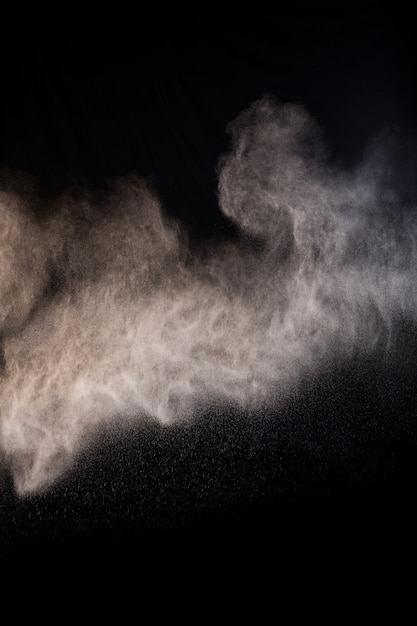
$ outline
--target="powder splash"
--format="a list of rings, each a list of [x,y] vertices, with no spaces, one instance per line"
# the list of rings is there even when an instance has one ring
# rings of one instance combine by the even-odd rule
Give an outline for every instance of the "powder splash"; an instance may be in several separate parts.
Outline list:
[[[186,228],[166,214],[156,191],[138,177],[117,181],[106,198],[62,196],[50,218],[39,220],[30,208],[30,198],[22,198],[5,191],[0,194],[0,332],[1,344],[0,393],[0,448],[13,475],[16,492],[22,496],[48,488],[71,467],[77,452],[100,425],[154,419],[167,426],[215,406],[231,406],[246,412],[275,407],[293,394],[305,377],[318,375],[333,362],[359,352],[368,354],[384,342],[388,351],[390,331],[398,318],[416,319],[417,223],[413,206],[404,202],[390,180],[390,159],[385,140],[375,141],[361,164],[349,173],[330,165],[318,126],[301,104],[280,104],[267,95],[250,106],[229,126],[231,149],[218,163],[218,200],[224,215],[236,224],[241,238],[195,250],[188,240]]]

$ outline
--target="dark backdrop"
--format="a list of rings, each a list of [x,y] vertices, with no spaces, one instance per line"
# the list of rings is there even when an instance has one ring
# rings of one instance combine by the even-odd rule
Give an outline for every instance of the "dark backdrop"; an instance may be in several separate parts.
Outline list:
[[[222,217],[217,204],[216,160],[230,147],[226,124],[262,94],[272,93],[281,101],[301,102],[320,123],[333,160],[349,168],[359,160],[369,139],[382,127],[399,127],[405,136],[416,131],[415,40],[410,12],[398,3],[365,2],[357,3],[294,2],[272,3],[265,11],[236,2],[207,8],[175,6],[133,9],[118,17],[102,9],[93,17],[62,10],[33,24],[28,16],[22,28],[17,17],[3,26],[8,35],[1,60],[0,169],[4,185],[26,186],[28,177],[41,198],[37,210],[45,211],[63,190],[76,185],[104,190],[116,177],[132,173],[147,177],[155,184],[168,211],[184,221],[195,239],[231,237],[232,226]],[[190,430],[150,428],[140,435],[122,433],[117,440],[104,434],[95,451],[87,454],[64,482],[44,496],[18,500],[5,473],[1,494],[1,546],[11,557],[42,554],[91,559],[110,554],[132,560],[159,547],[189,546],[201,553],[226,544],[240,555],[250,552],[277,560],[286,554],[325,547],[341,557],[356,547],[382,560],[387,553],[402,554],[414,541],[412,503],[415,488],[416,450],[414,368],[415,346],[408,334],[402,351],[386,369],[376,363],[335,373],[305,391],[305,396],[282,412],[279,429],[272,418],[254,423],[243,416],[229,415],[229,428],[216,416]],[[399,184],[409,185],[414,175],[410,169]],[[336,416],[341,425],[336,433],[331,427]]]

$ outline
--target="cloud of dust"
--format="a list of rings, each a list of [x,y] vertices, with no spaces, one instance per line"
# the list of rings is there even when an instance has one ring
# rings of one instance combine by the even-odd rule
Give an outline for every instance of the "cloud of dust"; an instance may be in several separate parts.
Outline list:
[[[142,179],[119,180],[105,199],[62,197],[53,215],[41,222],[30,209],[30,198],[21,198],[4,191],[0,195],[0,332],[2,356],[0,370],[0,448],[13,474],[16,491],[21,495],[47,488],[67,470],[89,434],[104,423],[154,418],[165,424],[192,418],[199,410],[225,404],[248,412],[276,405],[291,395],[306,375],[316,375],[335,359],[347,358],[356,351],[371,352],[388,334],[397,316],[416,318],[417,222],[411,207],[404,205],[389,180],[389,162],[384,141],[376,141],[360,166],[347,173],[329,164],[318,126],[301,104],[279,104],[267,96],[250,105],[230,126],[231,148],[218,164],[218,201],[223,212],[240,229],[241,239],[208,246],[201,255],[189,245],[185,228],[166,214],[156,192]]]

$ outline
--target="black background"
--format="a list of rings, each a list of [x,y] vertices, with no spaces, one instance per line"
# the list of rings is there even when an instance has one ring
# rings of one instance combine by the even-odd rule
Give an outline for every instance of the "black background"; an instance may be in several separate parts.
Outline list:
[[[231,225],[223,218],[217,204],[216,162],[230,146],[225,126],[258,97],[271,92],[279,101],[301,102],[322,127],[332,160],[348,168],[359,162],[369,139],[382,128],[397,128],[407,142],[416,130],[415,40],[412,15],[399,3],[364,2],[360,3],[276,2],[264,10],[237,3],[202,8],[177,5],[133,8],[121,16],[103,8],[92,17],[61,8],[44,19],[36,15],[3,20],[0,120],[0,174],[3,187],[14,186],[24,194],[30,184],[36,191],[38,212],[50,210],[56,197],[70,186],[104,190],[116,177],[134,173],[152,180],[168,212],[182,219],[194,240],[235,236]],[[352,363],[305,387],[304,394],[278,414],[255,418],[234,414],[206,416],[191,428],[148,425],[132,432],[104,433],[93,448],[80,457],[72,473],[47,493],[18,500],[5,466],[0,495],[0,548],[10,559],[43,557],[90,562],[112,558],[134,563],[151,555],[192,552],[205,559],[251,554],[275,564],[287,556],[296,563],[299,554],[332,555],[340,562],[355,553],[383,563],[388,555],[407,559],[414,545],[416,456],[415,387],[415,345],[413,330],[405,329],[391,362]],[[415,163],[408,162],[397,181],[407,195],[415,193]]]

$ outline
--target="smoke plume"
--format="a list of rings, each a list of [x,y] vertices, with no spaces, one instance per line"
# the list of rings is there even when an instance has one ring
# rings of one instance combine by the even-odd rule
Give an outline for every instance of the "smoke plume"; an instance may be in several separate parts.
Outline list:
[[[388,350],[391,331],[398,318],[416,318],[417,223],[412,209],[397,193],[383,139],[374,142],[360,166],[346,172],[330,164],[318,125],[301,105],[278,103],[266,96],[248,107],[230,126],[231,147],[218,164],[218,200],[223,213],[236,224],[241,236],[228,242],[207,245],[197,250],[190,244],[185,227],[166,214],[156,191],[145,181],[134,177],[116,182],[106,198],[63,196],[48,219],[38,219],[28,199],[3,191],[0,195],[0,327],[1,348],[0,383],[0,448],[13,476],[17,493],[22,495],[48,488],[69,469],[77,453],[102,425],[152,419],[168,425],[214,407],[229,406],[249,412],[277,406],[294,393],[305,377],[319,374],[335,361],[383,347]]]

